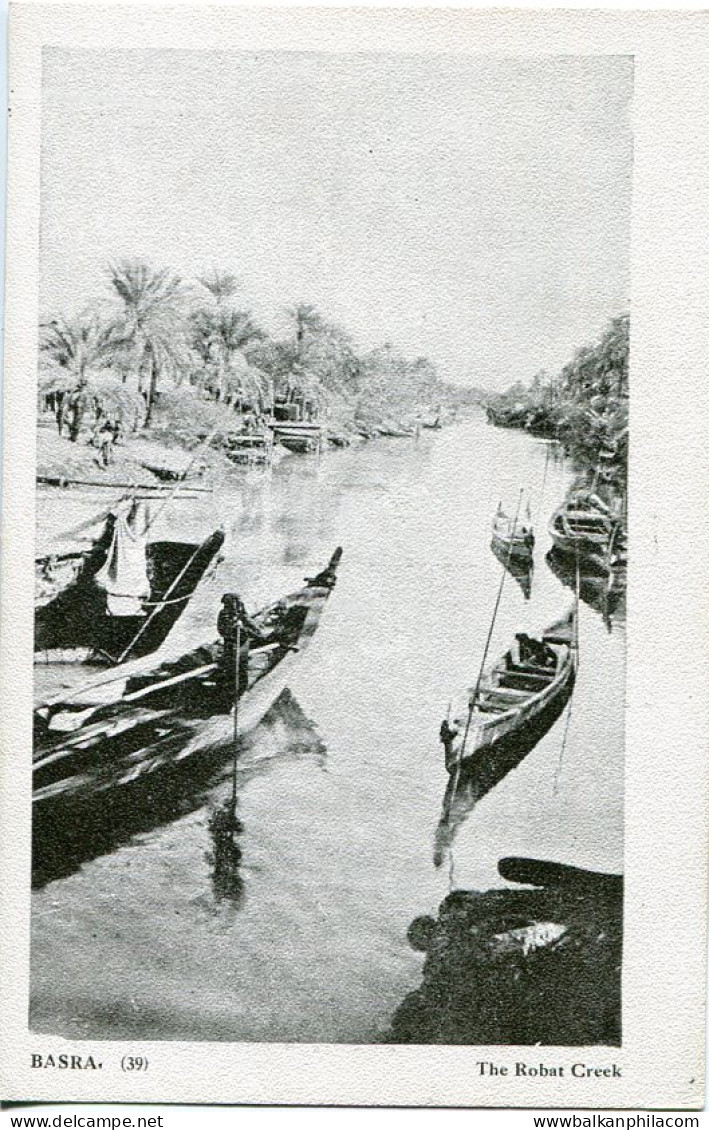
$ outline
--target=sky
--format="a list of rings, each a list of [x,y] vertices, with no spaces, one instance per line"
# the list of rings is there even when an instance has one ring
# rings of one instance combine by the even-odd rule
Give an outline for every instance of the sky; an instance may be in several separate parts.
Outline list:
[[[285,308],[307,301],[349,331],[361,349],[388,342],[407,355],[431,357],[446,380],[498,389],[531,377],[541,368],[557,372],[578,346],[597,337],[610,317],[628,309],[632,147],[630,123],[632,60],[622,57],[524,58],[170,50],[98,50],[50,48],[44,54],[41,201],[41,314],[75,313],[109,296],[104,270],[107,261],[138,257],[192,279],[216,267],[236,274],[242,286],[237,300],[273,332],[286,332]]]

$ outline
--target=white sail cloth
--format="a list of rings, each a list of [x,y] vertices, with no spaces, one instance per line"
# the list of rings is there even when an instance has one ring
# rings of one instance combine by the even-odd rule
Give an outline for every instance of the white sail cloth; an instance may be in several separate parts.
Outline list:
[[[147,571],[147,535],[148,521],[147,506],[136,502],[126,510],[116,512],[113,536],[104,565],[96,575],[95,582],[107,591],[107,611],[109,615],[119,617],[145,616],[143,601],[149,598],[151,589]]]

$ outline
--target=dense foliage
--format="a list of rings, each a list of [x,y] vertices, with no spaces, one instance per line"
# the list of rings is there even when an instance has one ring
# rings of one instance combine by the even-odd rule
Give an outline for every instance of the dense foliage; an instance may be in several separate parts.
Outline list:
[[[627,466],[629,326],[628,315],[615,317],[598,340],[577,350],[573,357],[555,377],[541,371],[527,387],[519,382],[501,394],[487,398],[485,404],[489,419],[498,425],[524,428],[532,433],[560,439],[581,465],[600,469],[605,477],[619,479],[625,476]]]
[[[299,304],[287,312],[292,330],[280,339],[258,325],[251,311],[239,300],[241,286],[234,275],[217,271],[190,282],[167,270],[155,270],[142,261],[123,261],[106,267],[107,293],[95,309],[73,319],[55,318],[40,327],[40,392],[43,407],[54,411],[59,432],[76,441],[83,430],[94,430],[108,419],[127,433],[146,427],[185,444],[209,427],[239,428],[239,415],[268,415],[277,403],[296,403],[301,414],[326,417],[330,426],[347,430],[383,420],[402,420],[456,399],[455,391],[441,381],[433,364],[423,356],[409,360],[388,344],[369,351],[361,351],[349,335],[310,305]]]

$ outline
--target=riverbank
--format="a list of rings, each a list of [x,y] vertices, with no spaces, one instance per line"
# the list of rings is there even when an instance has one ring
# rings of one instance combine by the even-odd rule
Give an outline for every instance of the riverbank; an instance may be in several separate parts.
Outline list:
[[[73,443],[66,435],[59,435],[49,421],[37,429],[36,477],[39,482],[60,485],[73,482],[94,485],[124,485],[128,482],[159,486],[188,474],[191,480],[197,478],[213,479],[234,468],[234,462],[227,457],[218,437],[206,444],[193,441],[189,446],[178,441],[170,442],[161,431],[145,431],[125,436],[111,446],[109,464],[105,464],[98,446],[92,443],[88,434]],[[385,418],[356,422],[348,421],[336,427],[323,426],[323,438],[326,446],[338,448],[361,444],[385,436],[412,438],[418,433],[415,425],[406,431]]]
[[[537,1045],[619,1045],[622,944],[622,878],[531,860],[505,859],[498,866],[503,879],[543,885],[521,890],[454,891],[441,902],[437,919],[425,915],[412,921],[408,934],[410,946],[427,954],[421,987],[408,995],[394,1016],[389,1043]]]
[[[48,428],[40,427],[37,431],[36,475],[38,482],[71,483],[112,486],[129,483],[159,487],[182,476],[189,469],[192,477],[200,477],[219,468],[226,469],[229,465],[225,458],[216,452],[200,452],[198,463],[190,468],[191,456],[183,447],[169,445],[152,437],[131,437],[112,446],[109,464],[105,465],[98,448],[87,442],[73,442]]]

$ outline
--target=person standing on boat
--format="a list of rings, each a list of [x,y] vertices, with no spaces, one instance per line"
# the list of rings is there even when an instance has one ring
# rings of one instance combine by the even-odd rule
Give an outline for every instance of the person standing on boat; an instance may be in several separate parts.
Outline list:
[[[227,593],[222,598],[222,603],[217,622],[217,629],[223,641],[223,651],[220,669],[220,681],[231,705],[236,696],[241,697],[248,685],[248,673],[249,651],[252,642],[258,644],[266,641],[260,628],[249,615],[240,596],[235,593]],[[238,664],[238,691],[236,681],[237,677],[237,662]]]

